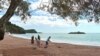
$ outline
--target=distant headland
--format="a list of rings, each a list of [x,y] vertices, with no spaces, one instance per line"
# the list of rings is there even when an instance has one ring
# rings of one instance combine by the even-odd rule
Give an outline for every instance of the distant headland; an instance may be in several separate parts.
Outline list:
[[[79,32],[71,32],[67,34],[87,34],[84,32],[77,31]]]
[[[25,29],[21,27],[11,23],[12,22],[7,22],[5,32],[16,33],[14,34],[19,34],[32,33],[36,33],[38,32],[34,29],[29,29],[25,30]]]

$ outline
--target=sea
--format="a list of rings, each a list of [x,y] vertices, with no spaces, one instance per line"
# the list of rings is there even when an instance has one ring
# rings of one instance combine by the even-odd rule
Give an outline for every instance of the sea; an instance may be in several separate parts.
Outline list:
[[[41,38],[41,40],[46,41],[49,36],[51,36],[50,42],[51,41],[57,43],[65,43],[77,45],[81,45],[94,46],[99,46],[100,48],[100,33],[94,33],[80,34],[74,34],[60,33],[28,33],[24,34],[12,34],[12,35],[17,37],[20,38],[31,39],[32,36],[36,37],[36,39],[39,34]]]

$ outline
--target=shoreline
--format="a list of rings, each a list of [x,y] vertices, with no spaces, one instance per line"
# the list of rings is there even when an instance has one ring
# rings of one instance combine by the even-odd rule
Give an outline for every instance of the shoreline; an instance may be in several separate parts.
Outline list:
[[[100,47],[100,45],[96,44],[86,43],[88,42],[84,43],[86,42],[83,43],[79,42],[81,43],[77,42],[65,42],[57,41],[53,41],[51,42],[55,43],[68,44],[75,45],[86,46],[99,47]],[[23,36],[19,36],[15,34],[10,34],[11,36],[19,38],[26,39],[30,40],[32,38],[28,38]],[[42,40],[40,41],[44,41],[46,40]]]
[[[63,43],[58,43],[50,42],[48,48],[46,48],[40,47],[40,48],[35,45],[37,44],[33,44],[33,46],[30,41],[30,39],[26,39],[14,37],[6,34],[4,40],[0,41],[0,54],[2,54],[4,56],[100,56],[100,47],[86,46],[79,45],[75,45]],[[44,46],[44,41],[43,43],[42,41],[43,45],[41,46]]]

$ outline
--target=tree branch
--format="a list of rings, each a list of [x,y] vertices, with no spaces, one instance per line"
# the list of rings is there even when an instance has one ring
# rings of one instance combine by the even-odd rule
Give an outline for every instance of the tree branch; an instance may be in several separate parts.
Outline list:
[[[9,20],[13,15],[15,11],[15,10],[19,4],[20,4],[22,0],[11,0],[10,6],[9,7],[6,13],[1,17],[1,21],[4,23],[8,22]]]

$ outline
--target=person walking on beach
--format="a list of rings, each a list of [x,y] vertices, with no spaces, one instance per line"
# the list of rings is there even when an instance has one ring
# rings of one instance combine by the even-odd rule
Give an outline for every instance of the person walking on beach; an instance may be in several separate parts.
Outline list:
[[[40,40],[40,35],[38,35],[38,40]]]
[[[39,34],[37,38],[35,37],[37,47],[40,47],[40,37]]]
[[[31,39],[31,44],[34,44],[34,36],[32,36]]]
[[[40,48],[40,39],[41,41],[40,35],[38,35],[38,45]]]
[[[38,46],[38,40],[35,36],[36,45]]]
[[[45,43],[45,47],[43,48],[47,48],[49,44],[48,42],[50,41],[51,36],[49,36]]]

